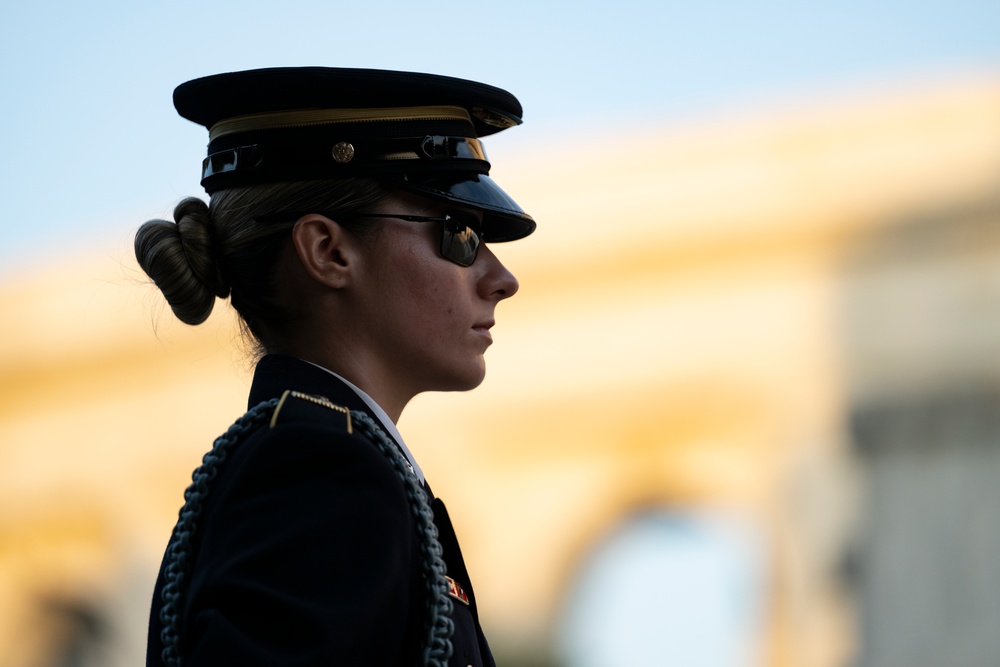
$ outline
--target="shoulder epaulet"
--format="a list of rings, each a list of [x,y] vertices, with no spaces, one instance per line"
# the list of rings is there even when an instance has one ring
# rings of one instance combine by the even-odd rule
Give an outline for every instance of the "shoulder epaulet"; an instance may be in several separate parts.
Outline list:
[[[287,390],[282,395],[271,417],[270,425],[272,429],[280,423],[327,418],[334,415],[339,415],[347,433],[353,433],[353,428],[350,411],[348,408],[335,404],[325,397]]]

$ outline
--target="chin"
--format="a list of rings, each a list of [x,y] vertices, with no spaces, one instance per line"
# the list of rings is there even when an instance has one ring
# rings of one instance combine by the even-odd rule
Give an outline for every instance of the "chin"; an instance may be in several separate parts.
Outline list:
[[[480,386],[485,378],[485,364],[481,363],[477,367],[465,369],[461,372],[442,379],[439,385],[435,390],[440,391],[468,391]]]

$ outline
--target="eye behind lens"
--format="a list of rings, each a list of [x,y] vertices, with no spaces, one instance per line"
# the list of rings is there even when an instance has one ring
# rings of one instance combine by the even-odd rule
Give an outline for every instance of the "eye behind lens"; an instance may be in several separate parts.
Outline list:
[[[481,241],[479,233],[472,227],[451,216],[447,216],[442,226],[442,235],[441,254],[446,258],[462,266],[470,266],[476,259]]]

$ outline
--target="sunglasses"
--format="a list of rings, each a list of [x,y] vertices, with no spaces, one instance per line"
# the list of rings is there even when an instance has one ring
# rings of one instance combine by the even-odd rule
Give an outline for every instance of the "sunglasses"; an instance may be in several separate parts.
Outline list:
[[[464,267],[472,266],[477,257],[479,248],[482,243],[481,236],[476,229],[481,224],[479,218],[474,213],[457,211],[438,217],[396,214],[375,213],[350,215],[349,218],[387,218],[422,223],[440,223],[442,232],[440,246],[440,253],[442,257],[454,263]]]
[[[357,213],[344,216],[315,210],[315,212],[335,219],[341,217],[347,220],[361,218],[387,218],[422,223],[440,223],[442,232],[440,246],[440,253],[443,258],[464,267],[471,266],[476,259],[482,242],[480,232],[476,230],[482,225],[478,216],[471,212],[457,211],[438,217],[412,215],[377,213]],[[255,220],[261,223],[267,223],[298,218],[306,213],[282,212],[255,216]]]

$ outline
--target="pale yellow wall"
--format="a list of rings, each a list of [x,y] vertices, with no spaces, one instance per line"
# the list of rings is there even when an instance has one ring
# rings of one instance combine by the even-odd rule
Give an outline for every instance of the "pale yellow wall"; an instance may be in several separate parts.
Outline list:
[[[850,527],[853,497],[843,429],[846,401],[836,323],[840,250],[858,235],[921,210],[981,197],[1000,180],[1000,80],[969,80],[894,91],[874,91],[732,117],[592,136],[498,161],[494,175],[540,223],[534,237],[496,250],[522,281],[521,293],[499,308],[487,382],[472,394],[417,397],[399,424],[457,525],[487,625],[497,637],[543,644],[582,555],[626,513],[645,504],[701,504],[729,508],[756,523],[767,540],[770,581],[767,632],[762,642],[768,665],[806,667],[842,664],[854,643],[850,603],[827,581],[830,555]],[[213,439],[243,410],[249,371],[224,305],[203,328],[174,324],[154,293],[137,279],[125,238],[138,221],[123,221],[123,245],[93,257],[43,266],[0,285],[0,306],[6,314],[0,362],[0,650],[9,665],[28,665],[45,650],[40,633],[59,633],[31,607],[41,594],[92,599],[106,606],[125,633],[123,656],[141,655],[145,605],[157,563],[191,471]]]

